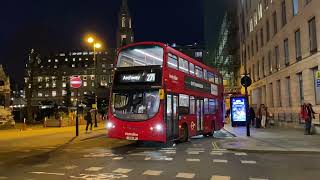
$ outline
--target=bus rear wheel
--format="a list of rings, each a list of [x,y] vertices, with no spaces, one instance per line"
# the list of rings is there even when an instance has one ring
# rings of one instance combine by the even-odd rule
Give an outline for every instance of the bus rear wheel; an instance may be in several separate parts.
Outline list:
[[[182,127],[182,133],[181,142],[187,142],[189,137],[188,132],[188,128],[186,124],[185,123]]]

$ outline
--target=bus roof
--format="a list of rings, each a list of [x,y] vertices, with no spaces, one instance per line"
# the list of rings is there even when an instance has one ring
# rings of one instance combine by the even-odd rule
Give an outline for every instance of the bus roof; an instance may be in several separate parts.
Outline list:
[[[130,44],[122,47],[118,49],[117,55],[121,50],[128,48],[129,47],[140,45],[158,45],[166,49],[170,52],[178,56],[187,60],[195,65],[215,73],[218,73],[221,77],[221,74],[216,68],[210,67],[201,62],[200,62],[181,52],[171,47],[164,43],[158,42],[148,41],[144,41],[146,42],[139,42]]]

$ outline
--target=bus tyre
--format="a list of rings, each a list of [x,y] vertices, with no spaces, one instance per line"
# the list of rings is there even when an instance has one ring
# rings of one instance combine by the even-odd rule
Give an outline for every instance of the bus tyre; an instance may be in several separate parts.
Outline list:
[[[187,142],[189,137],[188,132],[188,128],[186,124],[185,123],[182,127],[182,134],[181,141],[183,142]]]

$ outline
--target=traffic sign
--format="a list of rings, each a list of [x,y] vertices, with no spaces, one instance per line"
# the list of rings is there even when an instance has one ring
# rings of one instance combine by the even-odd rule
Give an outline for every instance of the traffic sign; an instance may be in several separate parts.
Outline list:
[[[80,77],[78,76],[74,76],[70,78],[70,85],[71,87],[76,89],[81,87],[82,85],[82,81]]]
[[[246,75],[242,77],[241,80],[241,85],[245,87],[249,87],[252,83],[252,82],[251,78],[247,75]]]

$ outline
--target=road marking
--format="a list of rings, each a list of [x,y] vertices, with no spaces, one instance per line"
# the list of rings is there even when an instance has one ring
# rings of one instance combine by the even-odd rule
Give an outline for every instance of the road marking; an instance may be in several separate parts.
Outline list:
[[[176,178],[185,178],[190,179],[194,178],[195,174],[193,173],[178,173],[176,176]]]
[[[193,162],[200,162],[200,159],[195,159],[187,158],[186,161]]]
[[[40,168],[45,168],[51,166],[51,164],[36,164],[38,165],[33,165],[33,167]]]
[[[35,174],[39,174],[48,175],[52,175],[63,176],[66,174],[62,173],[57,173],[43,172],[30,172],[28,173]]]
[[[147,157],[143,160],[151,160],[151,157]]]
[[[133,170],[131,169],[117,168],[119,169],[117,169],[111,172],[118,173],[125,174],[130,172],[131,171]]]
[[[211,180],[229,180],[232,178],[229,176],[223,176],[215,175],[211,177]]]
[[[77,179],[94,180],[92,179],[97,180],[105,180],[114,179],[127,178],[128,176],[123,174],[107,173],[101,173],[99,174],[81,174],[78,176],[70,176],[70,178]]]
[[[269,179],[259,178],[251,178],[250,176],[249,180],[267,180]]]
[[[62,168],[65,169],[69,170],[77,168],[79,166],[73,165],[69,166],[66,166]]]
[[[239,153],[235,153],[236,156],[246,156],[247,154],[248,153],[241,152]]]
[[[142,174],[144,175],[157,176],[158,176],[164,171],[147,170]]]
[[[124,158],[122,157],[114,157],[113,160],[122,160]]]
[[[256,161],[242,160],[241,159],[241,163],[244,164],[256,164]]]
[[[224,154],[221,152],[212,152],[209,154],[213,155],[217,155],[222,156]]]
[[[162,148],[160,149],[167,150],[175,150],[177,148],[172,147],[170,148]]]
[[[176,154],[176,151],[171,151],[173,152],[168,151],[170,152],[165,152],[165,154]]]
[[[187,151],[190,151],[188,150],[193,151],[205,151],[205,148],[188,148]]]
[[[227,163],[228,161],[229,160],[219,159],[213,159],[213,162],[220,163]]]
[[[199,155],[201,153],[198,151],[190,151],[186,153],[189,153],[187,154],[194,155]]]
[[[108,152],[103,152],[105,153],[91,153],[87,155],[84,155],[85,158],[89,158],[100,157],[111,157],[116,155]]]
[[[84,170],[88,171],[98,171],[103,169],[105,167],[91,167]]]

